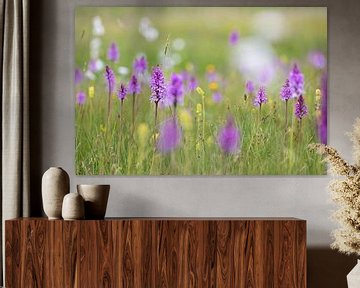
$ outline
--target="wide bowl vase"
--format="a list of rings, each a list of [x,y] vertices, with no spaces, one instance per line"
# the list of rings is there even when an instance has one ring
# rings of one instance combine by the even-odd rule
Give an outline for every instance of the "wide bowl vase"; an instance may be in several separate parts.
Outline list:
[[[77,189],[78,193],[82,196],[85,202],[85,219],[104,219],[106,212],[107,205],[109,194],[110,189],[110,185],[105,185],[81,184],[77,185]]]

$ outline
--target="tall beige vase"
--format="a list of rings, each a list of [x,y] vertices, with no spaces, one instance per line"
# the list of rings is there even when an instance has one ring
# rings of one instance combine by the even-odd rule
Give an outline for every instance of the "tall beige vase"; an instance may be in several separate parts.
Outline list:
[[[65,195],[69,193],[69,189],[70,183],[69,176],[66,171],[59,167],[51,167],[43,174],[42,181],[42,192],[43,208],[45,212],[49,219],[61,219],[62,207],[63,199]]]
[[[78,193],[82,196],[85,202],[85,219],[104,219],[106,212],[107,205],[110,188],[110,185],[96,185],[80,184],[82,185],[77,185],[77,189]]]

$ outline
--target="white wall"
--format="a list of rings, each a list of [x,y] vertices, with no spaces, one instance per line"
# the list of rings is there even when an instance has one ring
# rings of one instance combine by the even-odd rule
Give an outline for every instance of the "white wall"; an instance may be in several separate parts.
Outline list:
[[[31,37],[39,44],[32,44],[40,51],[33,51],[32,67],[30,80],[34,80],[31,96],[35,104],[32,105],[32,138],[42,137],[37,140],[33,140],[32,159],[39,169],[33,173],[34,181],[38,187],[41,175],[49,166],[60,166],[67,170],[71,177],[71,189],[75,190],[76,184],[85,183],[110,183],[111,187],[107,216],[289,216],[302,218],[308,220],[308,246],[327,246],[330,242],[329,233],[335,225],[329,220],[329,214],[334,207],[330,203],[326,187],[330,178],[326,176],[312,177],[289,176],[283,177],[111,177],[80,177],[74,175],[75,135],[72,79],[74,68],[73,60],[74,50],[73,32],[74,26],[74,6],[79,5],[134,5],[140,1],[84,1],[45,0],[39,2],[39,11],[33,14],[32,24],[41,29]],[[331,1],[309,0],[291,1],[272,0],[272,6],[298,6],[300,2],[304,6],[328,6],[329,40],[329,143],[337,148],[347,159],[351,158],[351,145],[344,133],[350,131],[354,119],[360,115],[360,42],[359,32],[360,16],[359,3],[355,0]],[[236,6],[256,5],[269,5],[269,1],[239,1],[227,0],[221,3]],[[197,5],[215,5],[220,2],[212,1],[196,1]],[[181,3],[185,5],[192,2],[179,2],[166,1],[153,3]],[[34,0],[31,5],[36,5]]]

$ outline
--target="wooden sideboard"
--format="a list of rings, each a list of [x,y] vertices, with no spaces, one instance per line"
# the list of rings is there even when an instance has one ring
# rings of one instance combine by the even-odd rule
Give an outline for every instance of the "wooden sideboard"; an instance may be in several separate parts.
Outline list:
[[[268,287],[301,288],[306,287],[306,221],[292,218],[120,218],[101,220],[87,220],[77,221],[49,220],[42,218],[23,218],[5,221],[6,265],[6,287],[43,287],[47,288],[80,287],[90,288],[111,287],[132,287],[136,288],[149,287],[218,287],[255,288]]]

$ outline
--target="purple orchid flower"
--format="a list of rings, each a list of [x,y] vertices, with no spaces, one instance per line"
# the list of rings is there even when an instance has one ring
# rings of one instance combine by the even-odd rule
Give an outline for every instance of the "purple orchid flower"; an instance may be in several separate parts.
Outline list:
[[[180,127],[176,119],[175,118],[171,118],[163,122],[160,128],[159,134],[159,138],[157,143],[157,147],[158,151],[164,154],[171,152],[174,150],[180,145],[182,137],[182,132]]]
[[[107,56],[108,60],[114,62],[118,62],[119,58],[119,50],[115,42],[112,42],[109,47],[108,49]]]
[[[301,72],[297,64],[294,64],[293,68],[290,72],[289,77],[290,87],[292,91],[292,98],[296,98],[303,94],[304,92],[304,76]]]
[[[225,125],[219,132],[217,140],[217,142],[221,150],[226,154],[235,154],[239,151],[240,145],[240,132],[237,128],[235,124],[234,119],[230,116],[229,116]]]

